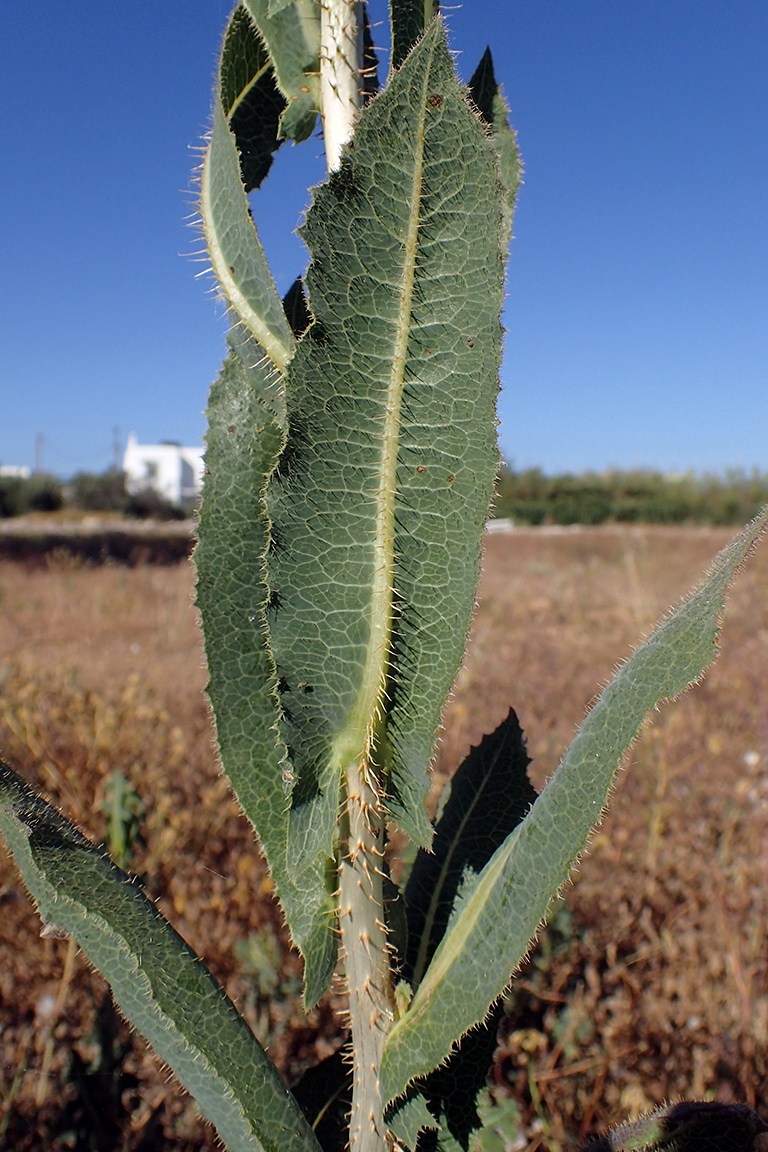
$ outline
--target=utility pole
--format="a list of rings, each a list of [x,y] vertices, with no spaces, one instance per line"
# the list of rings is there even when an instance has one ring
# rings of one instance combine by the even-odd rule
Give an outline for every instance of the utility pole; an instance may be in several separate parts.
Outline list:
[[[34,473],[40,473],[43,471],[43,459],[44,437],[43,433],[37,433],[35,439],[34,462]]]
[[[113,462],[112,467],[115,472],[120,472],[122,469],[122,460],[121,431],[119,426],[113,426]]]

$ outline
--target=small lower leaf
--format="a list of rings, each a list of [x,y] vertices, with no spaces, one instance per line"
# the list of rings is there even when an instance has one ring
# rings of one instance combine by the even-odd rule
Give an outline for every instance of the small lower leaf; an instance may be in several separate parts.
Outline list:
[[[407,916],[407,951],[402,975],[415,990],[446,929],[456,894],[467,872],[478,874],[501,844],[523,818],[537,797],[527,775],[529,760],[522,731],[515,712],[511,710],[493,734],[486,735],[478,746],[472,749],[451,780],[449,794],[436,827],[431,852],[419,850],[404,893]]]
[[[215,1126],[229,1152],[321,1152],[318,1143],[276,1069],[237,1010],[197,956],[140,890],[138,886],[4,763],[0,762],[0,827],[45,923],[74,937],[93,964],[109,982],[120,1009],[196,1099],[202,1112]]]

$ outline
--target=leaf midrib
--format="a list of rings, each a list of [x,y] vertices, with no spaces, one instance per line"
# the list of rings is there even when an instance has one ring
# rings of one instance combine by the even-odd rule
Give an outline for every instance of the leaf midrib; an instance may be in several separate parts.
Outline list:
[[[387,395],[379,470],[378,499],[373,550],[373,576],[370,605],[370,632],[362,670],[360,690],[345,725],[333,740],[332,759],[341,771],[356,762],[367,763],[377,721],[381,718],[391,647],[393,620],[395,547],[395,517],[397,494],[397,474],[403,389],[411,329],[410,320],[416,274],[424,155],[427,95],[432,63],[424,69],[419,118],[416,127],[416,142],[407,231],[404,247],[404,267]]]
[[[499,878],[504,871],[519,837],[527,831],[525,819],[509,835],[480,874],[478,881],[455,921],[447,930],[434,955],[406,1013],[395,1023],[386,1043],[392,1050],[397,1044],[397,1034],[411,1030],[428,1009],[433,995],[450,973],[452,968],[464,951],[469,939],[486,908]]]
[[[269,71],[270,67],[270,62],[268,58],[265,62],[252,77],[247,84],[242,87],[239,91],[228,110],[225,114],[230,122],[233,117],[253,89]]]

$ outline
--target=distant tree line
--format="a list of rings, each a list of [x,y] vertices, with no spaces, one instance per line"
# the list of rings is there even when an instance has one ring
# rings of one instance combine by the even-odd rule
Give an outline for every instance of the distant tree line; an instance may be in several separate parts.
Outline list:
[[[724,476],[670,475],[646,471],[622,471],[546,476],[539,468],[517,472],[505,465],[501,471],[493,514],[526,525],[558,524],[643,523],[738,525],[753,517],[768,500],[768,474],[731,472]],[[67,483],[42,472],[28,477],[0,476],[0,519],[35,512],[54,512],[67,507],[91,513],[116,512],[132,518],[174,519],[183,517],[192,511],[169,503],[151,487],[133,495],[126,490],[124,474],[116,469],[99,474],[80,472]]]
[[[129,493],[126,488],[124,473],[114,468],[100,474],[80,472],[66,483],[48,474],[36,473],[28,477],[12,476],[0,476],[0,519],[36,512],[56,512],[65,507],[92,513],[116,512],[131,518],[182,519],[192,511],[170,503],[151,487],[137,493]]]
[[[546,476],[539,468],[517,472],[505,465],[500,474],[494,516],[511,518],[515,523],[529,525],[556,524],[577,524],[594,525],[610,521],[620,523],[739,525],[752,518],[768,500],[768,474],[731,472],[723,476],[687,474],[678,476],[648,471],[623,471]]]

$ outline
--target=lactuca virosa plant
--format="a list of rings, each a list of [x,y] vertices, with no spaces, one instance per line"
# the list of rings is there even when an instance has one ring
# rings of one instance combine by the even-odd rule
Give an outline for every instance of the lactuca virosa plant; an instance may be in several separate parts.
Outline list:
[[[435,827],[427,817],[428,774],[442,711],[463,654],[476,592],[482,537],[498,466],[494,407],[498,384],[504,267],[520,170],[515,139],[488,52],[465,88],[456,76],[435,0],[391,0],[392,67],[381,91],[365,5],[347,0],[242,0],[230,18],[221,55],[210,136],[200,177],[200,210],[211,263],[231,313],[230,350],[209,398],[205,485],[195,562],[215,724],[222,765],[266,855],[291,936],[305,959],[305,1004],[314,1006],[340,970],[348,993],[349,1060],[330,1059],[291,1092],[222,989],[137,885],[4,764],[0,776],[0,824],[45,923],[70,934],[109,981],[119,1007],[193,1094],[230,1152],[352,1150],[467,1148],[481,1124],[477,1103],[493,1051],[503,992],[603,811],[615,772],[650,709],[687,689],[713,657],[724,589],[765,528],[766,512],[718,555],[702,584],[633,652],[587,717],[551,781],[538,797],[527,778],[525,744],[514,713],[461,764]],[[246,197],[267,175],[278,147],[310,138],[320,117],[330,173],[313,196],[301,233],[310,251],[310,266],[281,301],[267,266]],[[690,1149],[690,1113],[678,1124],[674,1110],[606,1146]],[[389,876],[387,839],[397,827],[419,847],[409,877],[399,889]]]

